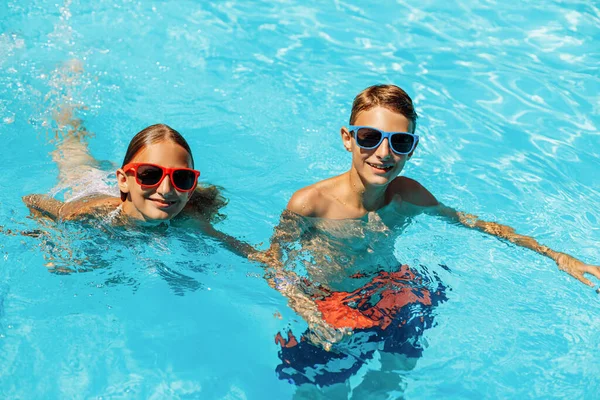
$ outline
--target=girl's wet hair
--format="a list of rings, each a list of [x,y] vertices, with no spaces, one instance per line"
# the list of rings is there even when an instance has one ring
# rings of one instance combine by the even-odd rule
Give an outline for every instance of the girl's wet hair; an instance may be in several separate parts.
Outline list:
[[[190,168],[194,168],[193,156],[189,145],[180,133],[165,124],[155,124],[148,127],[139,132],[131,139],[122,164],[122,167],[131,162],[135,155],[148,146],[160,142],[172,142],[179,145],[187,151],[191,160]]]
[[[194,165],[192,153],[188,143],[179,132],[164,124],[156,124],[147,127],[135,135],[131,140],[128,147],[121,167],[122,167],[131,162],[136,155],[146,147],[159,142],[172,142],[177,144],[186,150],[190,157],[191,163],[190,167],[193,168]],[[120,196],[122,201],[126,201],[127,194],[121,191]]]
[[[150,145],[162,142],[171,142],[180,146],[186,150],[189,155],[191,162],[190,168],[194,168],[194,161],[190,146],[180,133],[167,125],[163,124],[156,124],[147,127],[135,135],[130,142],[123,161],[122,167],[131,162],[136,155],[145,148]],[[221,193],[221,188],[213,185],[203,186],[199,184],[194,191],[188,202],[188,206],[192,207],[196,213],[200,213],[205,219],[213,220],[224,217],[217,211],[228,203]],[[127,193],[121,192],[121,201],[127,200]]]
[[[412,100],[406,92],[398,86],[386,84],[381,84],[368,87],[356,96],[354,100],[350,117],[350,125],[354,125],[359,113],[373,108],[378,106],[383,107],[400,114],[406,117],[411,123],[413,134],[416,129],[416,121],[418,116],[414,108]]]

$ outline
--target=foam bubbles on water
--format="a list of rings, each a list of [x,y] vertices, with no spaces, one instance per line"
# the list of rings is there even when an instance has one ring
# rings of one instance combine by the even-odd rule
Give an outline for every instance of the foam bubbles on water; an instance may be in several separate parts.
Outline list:
[[[569,29],[575,31],[577,31],[577,27],[581,19],[581,15],[579,12],[575,11],[570,11],[565,13],[565,18],[569,23],[570,24]]]
[[[559,56],[560,59],[571,64],[577,64],[585,62],[586,57],[585,55],[577,56],[570,54],[564,53],[560,53]]]
[[[554,33],[560,29],[553,27],[544,27],[532,30],[528,32],[525,41],[535,47],[544,52],[553,52],[567,46],[580,46],[584,44],[583,39],[578,39],[572,36],[569,36],[563,33]]]

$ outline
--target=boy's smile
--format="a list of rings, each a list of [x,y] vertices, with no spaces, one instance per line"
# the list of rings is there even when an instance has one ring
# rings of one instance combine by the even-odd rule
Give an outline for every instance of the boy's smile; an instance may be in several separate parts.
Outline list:
[[[376,163],[372,163],[367,161],[366,163],[373,168],[374,172],[380,174],[378,173],[384,174],[392,170],[394,166],[394,164],[387,164],[389,163],[384,164]]]

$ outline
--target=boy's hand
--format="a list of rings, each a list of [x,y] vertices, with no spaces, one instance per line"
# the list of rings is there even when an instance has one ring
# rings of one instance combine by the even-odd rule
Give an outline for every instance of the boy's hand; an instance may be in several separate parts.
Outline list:
[[[556,262],[559,268],[560,269],[566,272],[583,283],[594,288],[595,284],[588,279],[584,277],[584,272],[594,276],[600,280],[600,267],[592,265],[586,264],[575,258],[569,255],[560,252],[556,258]]]
[[[326,323],[325,321],[319,318],[320,319],[314,319],[309,322],[309,333],[305,335],[309,341],[314,344],[321,347],[326,351],[330,351],[333,345],[341,342],[346,338],[352,335],[352,330],[349,328],[335,328]]]
[[[276,267],[283,268],[283,264],[278,256],[275,251],[269,249],[265,251],[257,251],[253,253],[248,255],[249,260],[258,262],[266,265],[272,267]]]

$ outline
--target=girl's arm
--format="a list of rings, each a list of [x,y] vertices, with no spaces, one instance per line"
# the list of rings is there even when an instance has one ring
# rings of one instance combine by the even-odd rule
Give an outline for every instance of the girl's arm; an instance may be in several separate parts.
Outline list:
[[[254,247],[247,243],[220,231],[215,229],[211,222],[204,219],[199,219],[195,221],[199,226],[199,227],[202,232],[215,239],[226,249],[244,258],[251,258],[252,255],[258,252]]]
[[[314,343],[318,344],[329,350],[332,344],[340,341],[344,336],[346,330],[333,328],[324,321],[313,299],[307,292],[306,285],[300,277],[293,271],[285,268],[282,249],[292,244],[303,234],[303,224],[299,222],[300,216],[286,210],[281,217],[280,224],[276,227],[269,250],[263,251],[258,250],[249,244],[216,229],[208,219],[211,215],[206,213],[206,207],[192,204],[185,211],[183,224],[195,226],[203,232],[215,239],[225,248],[242,257],[259,262],[265,271],[265,278],[270,286],[278,291],[288,299],[289,306],[308,323],[310,331],[309,339]]]
[[[60,213],[61,209],[65,203],[57,200],[47,195],[33,194],[22,197],[22,199],[34,217],[42,217],[49,218],[56,221],[60,218]]]
[[[34,217],[42,217],[49,218],[55,221],[62,220],[79,220],[87,218],[94,218],[99,216],[106,215],[115,209],[121,202],[119,198],[101,195],[102,196],[93,196],[70,202],[65,203],[55,199],[47,195],[33,194],[22,197],[24,202]]]
[[[482,232],[507,240],[512,243],[532,250],[553,260],[557,264],[558,268],[566,272],[586,285],[593,287],[596,285],[584,276],[585,273],[592,275],[600,280],[600,267],[583,263],[579,260],[565,253],[558,252],[537,242],[534,238],[516,233],[514,229],[508,226],[493,222],[481,220],[475,215],[459,212],[452,208],[439,203],[437,206],[431,207],[427,210],[428,213],[440,216],[452,222],[461,224],[466,227],[476,229]]]

